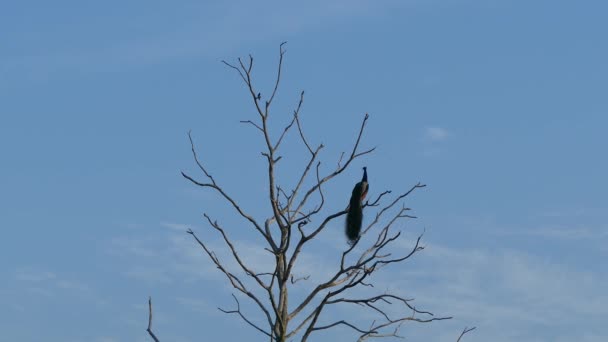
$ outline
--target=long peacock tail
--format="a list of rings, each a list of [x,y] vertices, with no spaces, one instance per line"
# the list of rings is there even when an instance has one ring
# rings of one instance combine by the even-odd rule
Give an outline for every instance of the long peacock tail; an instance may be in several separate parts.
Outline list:
[[[348,241],[350,245],[354,244],[359,237],[361,229],[363,218],[363,213],[362,208],[360,203],[349,206],[349,209],[347,213],[345,226],[345,230]]]
[[[367,177],[367,168],[363,166],[363,176],[361,182],[357,183],[353,189],[350,201],[349,207],[347,208],[347,212],[345,226],[345,232],[350,245],[354,244],[359,237],[363,219],[363,201],[368,191],[369,187]]]
[[[345,227],[345,231],[349,244],[353,244],[359,237],[361,229],[363,218],[363,213],[361,199],[362,191],[363,191],[361,183],[357,183],[353,190],[350,201],[349,207],[347,213]]]

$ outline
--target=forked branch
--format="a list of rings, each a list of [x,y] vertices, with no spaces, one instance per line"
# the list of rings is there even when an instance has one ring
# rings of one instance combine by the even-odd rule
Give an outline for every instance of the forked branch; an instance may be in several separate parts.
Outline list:
[[[238,314],[241,318],[242,319],[251,326],[260,332],[269,337],[272,337],[272,335],[263,329],[261,328],[250,320],[243,314],[241,310],[239,301],[238,300],[234,294],[231,295],[234,299],[236,303],[237,307],[235,310],[226,310],[218,307],[219,310],[225,313],[230,314]]]
[[[456,342],[460,342],[463,336],[468,333],[476,329],[476,327],[472,327],[472,328],[465,327],[464,329],[459,336]]]
[[[155,342],[159,342],[159,340],[155,335],[152,330],[152,315],[153,317],[152,304],[151,297],[149,297],[148,305],[149,311],[149,315],[147,331],[150,336]]]

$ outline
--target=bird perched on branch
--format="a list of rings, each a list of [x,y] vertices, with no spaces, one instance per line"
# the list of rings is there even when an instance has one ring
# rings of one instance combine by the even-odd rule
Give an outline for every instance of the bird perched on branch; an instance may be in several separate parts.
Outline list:
[[[367,194],[369,187],[367,177],[367,168],[363,166],[363,176],[361,181],[357,183],[353,189],[349,205],[347,209],[345,228],[345,232],[348,239],[348,243],[351,245],[355,243],[359,236],[361,229],[363,217],[363,201]]]

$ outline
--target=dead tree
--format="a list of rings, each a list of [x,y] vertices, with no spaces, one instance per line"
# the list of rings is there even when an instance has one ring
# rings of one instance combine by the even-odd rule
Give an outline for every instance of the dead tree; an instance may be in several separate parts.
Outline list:
[[[239,296],[233,295],[235,309],[219,309],[225,313],[236,315],[270,341],[282,342],[295,339],[308,340],[311,335],[340,325],[350,328],[354,333],[353,338],[361,341],[377,337],[398,336],[401,325],[408,321],[424,323],[452,318],[436,316],[414,305],[413,300],[396,294],[376,291],[373,285],[373,276],[383,268],[401,264],[423,249],[420,234],[407,251],[394,247],[394,243],[402,234],[392,228],[396,221],[415,218],[403,204],[403,200],[426,185],[418,183],[390,199],[392,192],[388,189],[362,204],[371,222],[363,227],[360,238],[351,245],[346,244],[332,275],[323,281],[311,285],[308,277],[296,277],[293,271],[299,257],[305,252],[309,242],[314,239],[332,222],[342,222],[347,209],[327,214],[322,213],[325,203],[324,186],[342,174],[355,160],[373,152],[376,148],[362,149],[361,142],[369,116],[365,114],[359,127],[354,133],[354,142],[350,151],[341,155],[334,169],[322,176],[320,156],[324,144],[313,145],[306,136],[301,123],[300,115],[305,93],[300,92],[299,101],[284,128],[274,138],[269,128],[270,109],[280,84],[285,51],[283,42],[279,48],[278,70],[270,96],[264,102],[251,77],[255,59],[251,56],[234,64],[223,61],[225,65],[235,71],[244,83],[257,117],[241,121],[257,130],[264,140],[263,156],[266,160],[268,181],[266,199],[270,204],[273,213],[262,221],[249,214],[212,174],[198,155],[190,132],[189,137],[194,161],[202,173],[200,179],[182,172],[182,176],[197,186],[210,189],[231,206],[259,235],[274,260],[274,269],[260,270],[249,264],[242,257],[226,229],[205,212],[204,217],[209,226],[219,233],[239,269],[228,269],[226,265],[193,230],[187,231],[223,274]],[[307,150],[306,165],[299,176],[297,183],[290,187],[281,184],[276,175],[277,166],[282,159],[280,154],[281,144],[292,130]],[[364,324],[339,318],[324,325],[320,319],[329,308],[337,304],[352,305],[376,314],[377,318]],[[308,287],[307,293],[297,304],[290,300],[290,289],[298,280]],[[259,312],[255,319],[244,314],[238,297],[246,298]],[[366,290],[370,295],[360,296],[352,294],[354,288]],[[388,311],[389,306],[399,306],[400,315],[395,316]],[[312,176],[312,185],[307,188],[304,184]]]

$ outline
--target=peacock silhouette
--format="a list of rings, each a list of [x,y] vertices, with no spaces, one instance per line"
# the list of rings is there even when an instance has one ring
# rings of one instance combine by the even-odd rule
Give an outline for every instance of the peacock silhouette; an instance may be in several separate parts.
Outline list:
[[[363,201],[367,194],[369,187],[367,176],[367,168],[363,166],[363,176],[361,181],[354,186],[347,211],[345,227],[345,231],[348,242],[351,245],[355,243],[359,237],[363,219]]]

